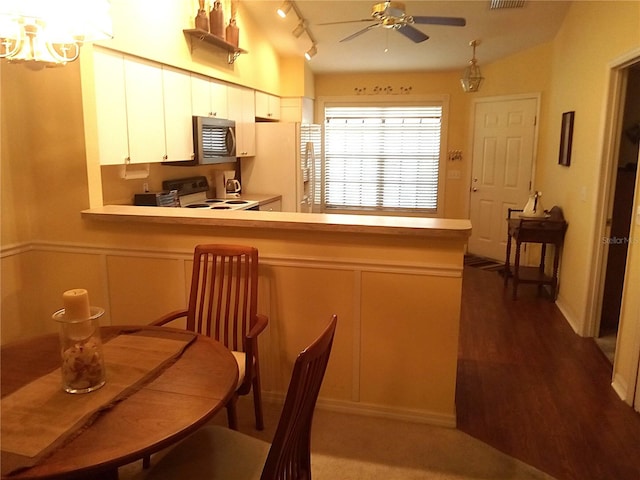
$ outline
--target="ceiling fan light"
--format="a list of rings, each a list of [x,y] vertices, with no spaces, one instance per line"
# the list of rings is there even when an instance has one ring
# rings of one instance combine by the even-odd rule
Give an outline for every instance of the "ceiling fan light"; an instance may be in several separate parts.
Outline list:
[[[317,53],[317,49],[316,45],[312,45],[312,47],[305,53],[305,57],[307,60],[311,60]]]
[[[277,9],[277,13],[281,18],[285,18],[290,10],[291,10],[292,6],[291,2],[287,0],[283,2],[281,6]]]

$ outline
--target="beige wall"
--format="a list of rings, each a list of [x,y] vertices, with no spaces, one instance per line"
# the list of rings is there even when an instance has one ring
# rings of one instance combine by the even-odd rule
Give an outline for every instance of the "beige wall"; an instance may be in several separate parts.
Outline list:
[[[147,248],[183,256],[190,246],[174,237],[160,234],[155,228],[134,228],[122,233],[108,224],[96,225],[81,221],[79,212],[89,205],[78,63],[34,73],[19,65],[0,65],[1,117],[1,144],[2,342],[51,328],[49,317],[59,306],[59,295],[63,290],[89,284],[96,303],[111,301],[121,311],[127,311],[128,295],[133,296],[137,284],[119,286],[123,291],[110,301],[104,276],[121,270],[124,261],[115,257],[105,268],[105,256],[94,256],[103,248],[143,251]],[[542,92],[542,109],[536,169],[536,187],[545,194],[545,205],[562,205],[569,223],[562,263],[559,305],[576,330],[584,334],[590,275],[596,240],[595,219],[597,215],[602,167],[603,136],[609,62],[631,50],[640,48],[640,2],[574,2],[555,41],[489,65],[482,65],[482,47],[476,52],[487,80],[479,96]],[[267,91],[280,94],[280,74],[264,75],[265,68],[283,61],[252,32],[250,24],[240,22],[241,41],[250,53],[229,68],[214,53],[194,53],[193,64],[180,30],[190,26],[187,13],[179,9],[171,19],[148,17],[180,2],[163,2],[152,5],[141,2],[138,11],[115,23],[117,33],[127,32],[136,37],[132,44],[117,40],[111,47]],[[395,75],[354,75],[346,77],[316,76],[315,95],[352,94],[355,86],[411,86],[414,93],[448,93],[450,97],[449,149],[464,150],[463,178],[469,174],[469,115],[472,96],[459,92],[458,72],[427,74],[413,72]],[[628,359],[637,354],[639,301],[632,285],[639,282],[640,241],[630,247],[628,279],[623,302],[621,326],[621,355]],[[560,117],[563,111],[576,110],[572,165],[568,169],[557,165]],[[448,181],[446,191],[446,215],[454,217],[464,215],[468,196],[463,181]],[[623,382],[635,382],[635,372],[628,368],[619,373]],[[159,309],[172,305],[179,300],[169,296],[157,305]],[[196,232],[187,239],[190,245],[194,238],[207,238],[204,232]],[[309,82],[293,84],[292,89],[307,89]],[[146,24],[154,25],[158,33],[150,36]],[[121,9],[136,2],[115,2]],[[637,224],[633,226],[632,237],[639,237]]]
[[[315,91],[317,97],[354,96],[356,89],[366,88],[366,92],[373,92],[375,87],[392,87],[394,93],[399,93],[403,87],[412,89],[410,95],[445,94],[449,96],[449,116],[447,144],[445,150],[461,150],[463,154],[463,161],[447,162],[445,179],[444,218],[468,218],[468,184],[471,168],[471,113],[473,100],[488,97],[522,94],[542,93],[543,99],[549,88],[550,78],[550,45],[547,44],[522,52],[490,65],[482,65],[480,46],[477,54],[485,80],[480,92],[469,94],[462,91],[459,80],[461,71],[439,72],[408,72],[381,74],[377,73],[357,74],[329,74],[316,76]],[[461,174],[459,179],[448,178],[450,170],[458,170]],[[398,95],[400,101],[406,95]],[[376,94],[366,96],[374,99]],[[530,69],[528,65],[536,65]]]
[[[462,162],[447,162],[446,170],[459,170],[462,178],[446,180],[443,216],[447,218],[467,218],[466,211],[468,192],[466,179],[469,166],[468,132],[469,128],[468,122],[470,103],[473,96],[462,92],[459,81],[460,72],[445,72],[433,73],[407,72],[406,73],[366,74],[328,74],[316,76],[315,85],[316,98],[323,97],[352,96],[356,94],[356,89],[366,89],[366,92],[373,92],[376,87],[391,87],[394,93],[398,93],[398,100],[415,95],[449,95],[448,145],[444,146],[446,150],[462,150],[464,158]],[[411,89],[410,95],[399,94],[402,88]],[[376,95],[366,95],[366,98],[375,99]]]

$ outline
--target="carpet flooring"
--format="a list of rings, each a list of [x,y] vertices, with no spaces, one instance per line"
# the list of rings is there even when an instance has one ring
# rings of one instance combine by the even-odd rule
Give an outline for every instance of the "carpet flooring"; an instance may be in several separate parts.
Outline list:
[[[312,466],[313,480],[361,480],[370,479],[401,480],[481,480],[554,480],[550,476],[493,448],[486,444],[458,430],[421,424],[328,411],[317,407],[312,432]],[[251,398],[241,397],[238,403],[239,431],[268,441],[272,439],[280,414],[280,405],[264,402],[266,429],[262,432],[256,431],[253,425],[253,416]],[[144,480],[145,473],[139,461],[119,469],[119,480]],[[226,415],[223,410],[210,423],[226,425]],[[161,452],[152,458],[152,463],[158,459]]]

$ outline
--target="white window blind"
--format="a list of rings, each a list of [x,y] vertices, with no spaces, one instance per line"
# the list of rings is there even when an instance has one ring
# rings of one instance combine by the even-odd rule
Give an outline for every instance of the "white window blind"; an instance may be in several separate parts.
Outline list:
[[[409,210],[436,214],[438,206],[439,167],[441,147],[442,105],[423,106],[325,106],[325,154],[323,199],[324,209]]]

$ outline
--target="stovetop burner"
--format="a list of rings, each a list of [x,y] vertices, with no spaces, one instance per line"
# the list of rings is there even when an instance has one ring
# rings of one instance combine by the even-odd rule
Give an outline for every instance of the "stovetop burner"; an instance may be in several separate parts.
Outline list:
[[[207,194],[209,187],[206,177],[201,176],[172,180],[163,182],[163,187],[170,188],[178,192],[178,200],[180,207],[186,208],[190,208],[224,210],[237,210],[256,209],[259,202],[241,199],[211,199],[207,198]]]

